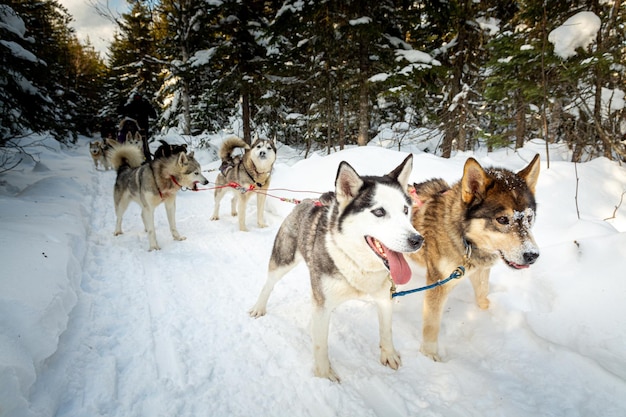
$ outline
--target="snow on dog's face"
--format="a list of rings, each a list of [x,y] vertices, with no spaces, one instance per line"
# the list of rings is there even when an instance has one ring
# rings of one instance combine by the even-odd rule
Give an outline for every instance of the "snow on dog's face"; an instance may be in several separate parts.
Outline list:
[[[361,178],[347,162],[342,162],[339,167],[336,182],[336,195],[339,206],[338,231],[338,243],[343,239],[352,241],[349,247],[361,249],[352,255],[355,260],[369,270],[382,266],[388,269],[394,281],[398,284],[404,284],[410,279],[411,271],[402,254],[417,251],[421,246],[424,240],[411,224],[411,199],[406,193],[407,183],[412,167],[412,155],[410,155],[395,170],[383,177],[365,176]]]
[[[535,218],[536,205],[534,191],[539,172],[539,159],[536,157],[529,165],[517,174],[505,169],[484,169],[474,160],[467,161],[462,181],[464,193],[464,200],[468,206],[468,227],[466,233],[468,239],[482,249],[489,250],[496,254],[510,267],[516,269],[528,268],[539,257],[539,250],[535,242],[531,231]]]

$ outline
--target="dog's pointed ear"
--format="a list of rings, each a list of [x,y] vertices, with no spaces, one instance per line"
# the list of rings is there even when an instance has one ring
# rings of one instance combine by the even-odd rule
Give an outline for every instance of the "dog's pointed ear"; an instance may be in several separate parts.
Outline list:
[[[142,138],[141,134],[137,131],[135,134],[135,139],[138,140],[142,140]]]
[[[536,154],[532,161],[525,168],[518,172],[518,176],[524,179],[531,192],[534,193],[539,174],[540,168],[540,161],[539,154]]]
[[[131,137],[133,137],[131,132],[129,130],[126,135],[126,140],[129,140],[133,138]]]
[[[464,203],[469,204],[477,197],[484,198],[485,192],[491,181],[486,172],[474,158],[469,158],[465,163],[462,181],[462,199]]]
[[[177,163],[180,165],[186,165],[188,162],[188,158],[186,153],[182,152],[178,154],[178,158]],[[189,155],[192,156],[193,152]]]
[[[400,184],[402,189],[406,190],[408,185],[409,177],[412,171],[413,154],[409,154],[404,160],[401,164],[388,174],[389,177],[393,178]]]
[[[335,183],[336,193],[336,197],[342,206],[344,206],[356,196],[363,183],[363,181],[357,173],[348,162],[342,161],[339,166]]]

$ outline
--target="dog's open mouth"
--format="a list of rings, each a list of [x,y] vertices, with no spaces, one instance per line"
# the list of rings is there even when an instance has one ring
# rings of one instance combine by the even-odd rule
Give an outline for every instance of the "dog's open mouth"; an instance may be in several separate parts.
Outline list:
[[[381,259],[386,267],[389,271],[394,282],[399,285],[405,284],[411,279],[411,271],[404,257],[401,253],[393,251],[388,248],[376,239],[370,236],[365,236],[365,240],[370,247]]]
[[[510,267],[514,269],[522,269],[529,268],[529,265],[527,264],[518,264],[507,259],[506,259],[504,255],[500,252],[500,256],[503,261]]]

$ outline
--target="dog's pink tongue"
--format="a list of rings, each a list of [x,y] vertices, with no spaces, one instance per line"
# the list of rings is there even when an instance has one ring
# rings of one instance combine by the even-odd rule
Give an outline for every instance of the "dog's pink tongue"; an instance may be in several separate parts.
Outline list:
[[[411,276],[411,271],[409,266],[404,257],[401,253],[395,252],[387,249],[386,254],[390,269],[390,273],[393,280],[395,284],[400,285],[406,284],[410,280]]]

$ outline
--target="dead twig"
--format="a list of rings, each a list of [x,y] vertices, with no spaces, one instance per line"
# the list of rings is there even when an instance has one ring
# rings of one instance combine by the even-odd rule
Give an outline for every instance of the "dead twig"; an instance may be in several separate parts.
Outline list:
[[[616,218],[616,214],[622,204],[624,199],[624,194],[625,196],[626,192],[625,190],[621,195],[618,205],[616,205],[612,216],[604,219],[604,221]]]

